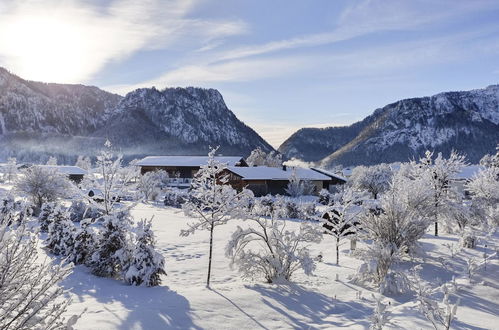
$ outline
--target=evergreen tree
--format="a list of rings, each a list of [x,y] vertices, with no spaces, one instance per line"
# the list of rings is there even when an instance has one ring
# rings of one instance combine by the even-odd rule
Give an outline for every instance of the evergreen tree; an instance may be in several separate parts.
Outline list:
[[[75,243],[74,240],[76,229],[73,223],[69,218],[69,213],[60,206],[57,206],[54,211],[49,217],[48,233],[46,243],[47,249],[56,255],[68,256],[72,252]]]
[[[103,216],[102,228],[98,240],[97,246],[91,257],[90,266],[94,275],[105,277],[116,277],[122,274],[123,270],[129,262],[131,249],[130,236],[130,232],[132,221],[129,212],[125,211]]]
[[[155,250],[155,241],[154,234],[151,228],[151,221],[141,220],[137,225],[136,231],[135,246],[130,261],[124,274],[125,281],[131,285],[135,285],[156,286],[161,284],[161,275],[167,275],[164,269],[165,265],[164,257]]]

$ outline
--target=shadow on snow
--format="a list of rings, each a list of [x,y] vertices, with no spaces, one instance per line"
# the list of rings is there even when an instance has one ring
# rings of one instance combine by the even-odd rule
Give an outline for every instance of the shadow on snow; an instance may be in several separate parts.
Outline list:
[[[119,324],[119,328],[124,329],[138,328],[147,329],[201,329],[194,324],[190,314],[190,305],[188,300],[174,291],[165,286],[151,287],[143,287],[129,286],[117,280],[105,278],[100,278],[90,274],[85,266],[77,266],[72,274],[62,283],[65,288],[71,289],[72,296],[74,304],[85,300],[84,296],[91,296],[97,300],[108,313],[113,314]],[[112,311],[107,305],[116,302],[124,306],[121,308],[129,312],[124,318]],[[91,311],[97,313],[104,311]],[[108,323],[115,323],[109,320]]]

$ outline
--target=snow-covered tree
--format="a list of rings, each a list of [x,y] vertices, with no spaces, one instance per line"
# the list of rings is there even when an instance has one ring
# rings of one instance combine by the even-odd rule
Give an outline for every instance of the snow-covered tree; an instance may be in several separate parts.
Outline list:
[[[142,220],[138,222],[135,232],[135,245],[133,249],[129,263],[124,273],[124,280],[131,285],[135,285],[156,286],[161,284],[161,275],[166,275],[164,258],[155,248],[155,241],[154,234],[151,228],[151,221]]]
[[[432,197],[431,192],[423,180],[413,180],[406,178],[402,175],[395,175],[388,191],[383,194],[379,201],[378,207],[373,209],[368,209],[361,218],[361,227],[366,236],[383,246],[392,246],[403,251],[411,251],[417,242],[424,234],[429,224],[428,209],[428,200]]]
[[[496,154],[492,155],[486,154],[480,161],[480,165],[487,167],[494,167],[499,168],[499,143],[496,148]]]
[[[438,330],[440,325],[447,330],[451,328],[452,322],[454,321],[458,305],[459,305],[459,298],[453,305],[450,300],[451,295],[455,294],[458,288],[455,282],[453,281],[446,283],[436,288],[433,288],[422,280],[419,274],[421,267],[418,266],[412,271],[413,275],[413,285],[419,305],[419,310],[433,326],[437,330]],[[438,293],[442,294],[443,298],[441,304],[433,296]]]
[[[0,223],[0,329],[66,329],[62,315],[66,310],[69,302],[63,299],[64,291],[58,284],[72,272],[71,266],[63,266],[59,264],[52,264],[48,261],[43,262],[39,260],[36,236],[30,232],[23,223],[15,227]]]
[[[18,170],[17,167],[17,162],[16,158],[12,157],[9,157],[5,166],[4,167],[4,179],[9,183],[14,181],[17,177]]]
[[[372,315],[370,319],[371,321],[370,330],[382,330],[385,325],[389,322],[389,318],[390,314],[387,308],[387,304],[383,303],[383,296],[380,294],[376,295],[372,294],[375,302],[375,307]]]
[[[210,150],[207,164],[202,166],[193,179],[191,184],[190,199],[183,206],[184,213],[188,216],[196,219],[196,221],[189,224],[189,228],[181,231],[180,236],[187,236],[193,234],[198,230],[208,230],[210,234],[209,247],[209,255],[207,281],[207,286],[209,287],[211,271],[213,244],[213,236],[215,227],[224,224],[231,218],[238,214],[244,209],[248,196],[252,196],[251,192],[244,189],[239,193],[229,185],[227,185],[228,177],[224,174],[225,164],[221,163],[215,159],[217,148]]]
[[[90,157],[86,156],[80,156],[82,155],[78,156],[75,166],[77,166],[87,171],[91,170],[92,166],[92,163]]]
[[[123,212],[117,212],[103,217],[102,229],[99,234],[96,248],[91,257],[90,266],[94,275],[105,277],[119,277],[129,262],[132,249],[131,236],[131,228],[132,220],[127,210]]]
[[[354,278],[356,282],[371,282],[379,286],[382,293],[401,293],[407,291],[408,287],[405,276],[392,270],[392,265],[398,262],[403,255],[414,252],[418,240],[423,236],[432,219],[428,215],[428,202],[433,196],[425,181],[420,179],[414,179],[407,177],[404,169],[395,174],[389,189],[380,197],[378,205],[367,205],[365,213],[360,218],[360,226],[362,230],[362,235],[373,242],[364,256],[365,263]]]
[[[389,165],[385,164],[378,164],[380,165],[368,166],[370,167],[362,166],[358,166],[353,169],[352,174],[349,180],[350,185],[355,189],[368,191],[374,199],[377,199],[380,194],[388,190],[393,172]]]
[[[48,227],[50,223],[51,218],[50,217],[52,213],[53,213],[56,206],[57,205],[53,202],[48,202],[50,203],[44,203],[42,207],[38,216],[38,221],[40,226],[40,230],[43,232],[47,232],[48,231]]]
[[[92,219],[85,219],[80,222],[80,227],[75,229],[73,233],[73,244],[72,248],[68,254],[68,260],[76,264],[91,264],[91,257],[95,251],[98,244],[97,234],[92,226]]]
[[[434,160],[433,157],[433,153],[428,151],[427,150],[424,157],[420,159],[418,164],[419,172],[418,174],[420,178],[424,180],[431,189],[433,197],[431,201],[429,201],[433,207],[430,210],[433,216],[435,227],[435,236],[438,236],[438,224],[440,219],[444,216],[446,211],[449,210],[450,202],[454,199],[458,193],[456,188],[451,185],[451,182],[466,164],[464,156],[453,151],[448,159],[444,158],[440,152]]]
[[[259,147],[253,150],[246,160],[249,166],[261,166],[278,167],[282,167],[282,155],[273,151],[269,152],[268,154]]]
[[[357,200],[354,192],[347,190],[339,195],[341,195],[332,206],[328,207],[323,217],[322,218],[323,226],[327,234],[331,235],[334,237],[336,245],[336,264],[339,265],[339,247],[343,239],[349,236],[355,235],[360,225],[358,218],[362,211],[362,210],[357,204]]]
[[[289,179],[289,183],[285,189],[285,191],[289,196],[294,197],[298,197],[303,195],[307,195],[312,193],[315,186],[314,186],[308,181],[300,179],[297,173],[296,168],[293,168],[292,171],[291,175]]]
[[[56,169],[37,166],[33,166],[23,171],[23,175],[16,180],[15,186],[16,190],[29,196],[30,199],[38,210],[42,207],[43,203],[54,201],[69,194],[72,190],[73,186],[65,176],[59,173]]]
[[[69,214],[67,210],[63,210],[60,206],[57,206],[49,217],[48,233],[46,241],[46,246],[50,251],[56,255],[68,256],[74,248],[74,238],[76,229],[73,223],[69,218]]]
[[[231,258],[231,266],[236,266],[244,278],[253,278],[263,277],[269,284],[283,280],[289,281],[296,270],[302,269],[306,275],[310,275],[315,269],[315,263],[308,248],[309,243],[319,243],[323,237],[319,225],[306,222],[302,222],[299,229],[295,231],[286,229],[286,221],[277,219],[277,210],[257,201],[255,207],[259,211],[250,215],[245,221],[250,224],[245,228],[238,226],[226,247],[226,256]]]
[[[143,195],[145,200],[149,200],[154,199],[153,197],[157,196],[160,188],[164,187],[167,183],[168,175],[166,171],[161,170],[159,171],[151,171],[144,174],[140,177],[139,181],[137,186],[139,190]]]
[[[57,158],[53,156],[50,156],[47,162],[46,161],[46,165],[50,165],[54,166],[57,165]]]
[[[113,212],[113,207],[119,199],[119,197],[127,191],[130,187],[130,183],[136,177],[135,169],[124,169],[122,166],[122,156],[114,156],[111,143],[106,141],[104,149],[100,151],[99,155],[97,156],[96,167],[101,179],[95,179],[90,183],[86,183],[86,185],[92,184],[93,188],[102,193],[102,203],[95,202],[93,198],[86,197],[91,204],[95,207],[102,210],[107,216]]]
[[[467,183],[467,189],[471,192],[473,206],[475,206],[475,214],[479,214],[482,219],[483,217],[483,224],[493,228],[499,226],[499,166],[489,166],[479,172],[471,181]]]

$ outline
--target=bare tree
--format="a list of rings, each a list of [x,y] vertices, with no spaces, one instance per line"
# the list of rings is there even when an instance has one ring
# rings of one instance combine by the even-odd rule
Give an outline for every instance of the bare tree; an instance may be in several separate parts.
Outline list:
[[[31,233],[23,223],[16,227],[1,223],[0,228],[0,328],[4,330],[13,329],[30,329],[34,328],[47,329],[69,329],[61,316],[65,312],[69,302],[62,297],[64,291],[58,284],[72,271],[72,267],[59,264],[53,264],[48,260],[40,262],[37,248],[38,242],[35,235]]]
[[[42,205],[47,202],[51,202],[56,200],[61,197],[64,197],[74,187],[65,176],[61,174],[54,168],[38,166],[33,166],[23,171],[23,175],[18,178],[15,184],[16,190],[20,192],[28,195],[37,209],[41,209]]]
[[[187,236],[193,234],[198,230],[208,230],[210,234],[208,271],[206,284],[208,288],[210,283],[212,259],[213,241],[213,235],[215,227],[226,223],[232,217],[240,212],[244,204],[247,203],[247,196],[252,194],[244,189],[239,193],[229,185],[227,185],[228,177],[223,173],[226,166],[215,159],[217,148],[210,150],[209,155],[208,163],[202,166],[195,176],[192,182],[190,194],[190,200],[183,205],[183,209],[185,214],[196,219],[196,222],[189,224],[189,228],[181,231],[180,236]]]

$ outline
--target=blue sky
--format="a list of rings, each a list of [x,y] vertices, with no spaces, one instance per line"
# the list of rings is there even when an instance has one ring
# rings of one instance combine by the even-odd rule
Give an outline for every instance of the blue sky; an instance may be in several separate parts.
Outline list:
[[[138,87],[202,86],[219,89],[231,110],[276,147],[296,129],[306,126],[320,127],[349,124],[365,117],[377,108],[402,98],[430,95],[443,91],[479,88],[499,82],[499,1],[495,0],[367,0],[262,1],[196,0],[96,1],[66,0],[24,1],[0,0],[0,65],[25,78],[44,81],[91,84],[123,95]]]

